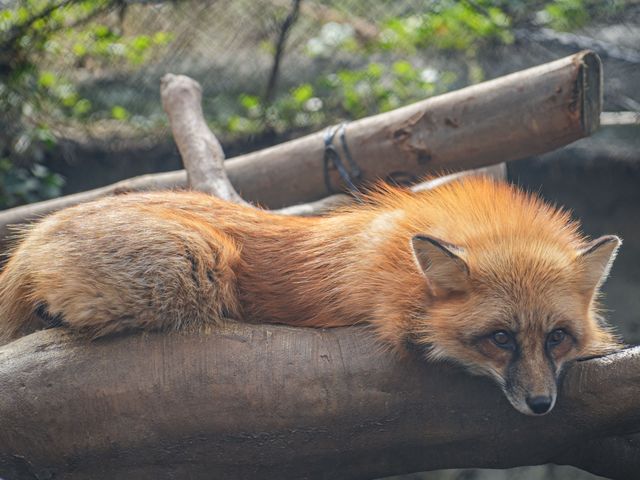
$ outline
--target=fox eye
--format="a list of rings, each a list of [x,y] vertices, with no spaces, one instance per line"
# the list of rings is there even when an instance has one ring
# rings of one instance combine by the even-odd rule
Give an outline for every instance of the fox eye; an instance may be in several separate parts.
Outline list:
[[[511,334],[504,330],[500,330],[492,333],[491,336],[492,340],[498,347],[511,350],[515,349],[515,342]]]
[[[561,329],[556,329],[549,333],[547,340],[547,344],[551,347],[557,346],[562,343],[565,339],[567,334],[566,334],[565,330]]]

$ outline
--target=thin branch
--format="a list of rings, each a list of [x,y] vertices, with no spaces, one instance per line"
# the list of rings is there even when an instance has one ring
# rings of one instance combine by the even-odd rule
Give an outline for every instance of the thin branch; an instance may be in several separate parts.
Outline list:
[[[273,64],[268,81],[264,98],[266,104],[269,104],[273,99],[278,78],[282,56],[283,55],[287,38],[291,29],[297,20],[300,8],[301,0],[292,0],[291,10],[280,27],[279,34],[276,44],[276,47]]]
[[[70,5],[78,0],[64,0],[59,3],[51,4],[38,13],[25,20],[25,21],[18,25],[14,25],[8,33],[7,38],[0,43],[0,51],[6,52],[9,51],[13,51],[15,43],[20,40],[33,25],[37,21],[45,18],[51,15],[55,11]],[[39,32],[40,37],[50,34],[62,28],[66,28],[68,25],[61,25],[59,28],[46,30],[46,32]]]
[[[620,112],[602,112],[600,118],[600,124],[603,126],[611,126],[634,125],[640,125],[640,112],[628,111],[624,111]]]
[[[36,21],[43,19],[51,15],[55,11],[60,8],[63,8],[71,4],[77,0],[64,0],[60,3],[55,3],[51,4],[38,13],[30,17],[23,22],[12,27],[8,33],[7,37],[0,45],[0,49],[4,51],[12,48],[13,44],[23,36]]]

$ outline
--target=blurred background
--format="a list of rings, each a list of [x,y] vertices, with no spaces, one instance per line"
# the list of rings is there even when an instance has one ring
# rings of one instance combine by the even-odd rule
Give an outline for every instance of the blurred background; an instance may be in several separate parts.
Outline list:
[[[356,119],[572,54],[587,47],[597,52],[605,63],[603,127],[592,137],[543,156],[509,163],[509,179],[573,210],[591,236],[616,232],[626,241],[606,289],[608,314],[629,343],[640,343],[640,137],[640,0],[493,0],[435,1],[395,0],[370,1],[270,0],[197,1],[69,0],[0,1],[0,205],[2,209],[97,187],[139,174],[180,169],[181,165],[159,98],[159,79],[167,72],[188,74],[203,85],[205,117],[230,157],[309,133],[340,121]],[[473,479],[596,478],[573,469],[545,466],[507,471],[449,471],[403,477],[417,479]]]

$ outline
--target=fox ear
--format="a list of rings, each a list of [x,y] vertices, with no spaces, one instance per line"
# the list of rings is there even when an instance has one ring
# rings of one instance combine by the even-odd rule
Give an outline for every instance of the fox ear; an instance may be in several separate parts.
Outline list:
[[[418,265],[433,287],[447,291],[462,291],[466,290],[468,283],[469,269],[467,264],[459,255],[463,253],[463,249],[426,235],[415,235],[411,241],[414,257]]]
[[[618,249],[622,243],[620,238],[614,235],[607,235],[594,240],[579,252],[577,260],[581,268],[581,286],[585,292],[591,293],[597,290],[605,281],[610,271],[613,262],[616,256]]]

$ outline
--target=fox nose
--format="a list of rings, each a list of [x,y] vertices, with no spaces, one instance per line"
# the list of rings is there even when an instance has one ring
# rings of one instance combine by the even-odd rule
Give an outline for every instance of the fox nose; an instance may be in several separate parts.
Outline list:
[[[526,403],[535,414],[543,414],[549,411],[551,407],[552,403],[552,398],[549,396],[536,396],[532,397],[526,397]]]

